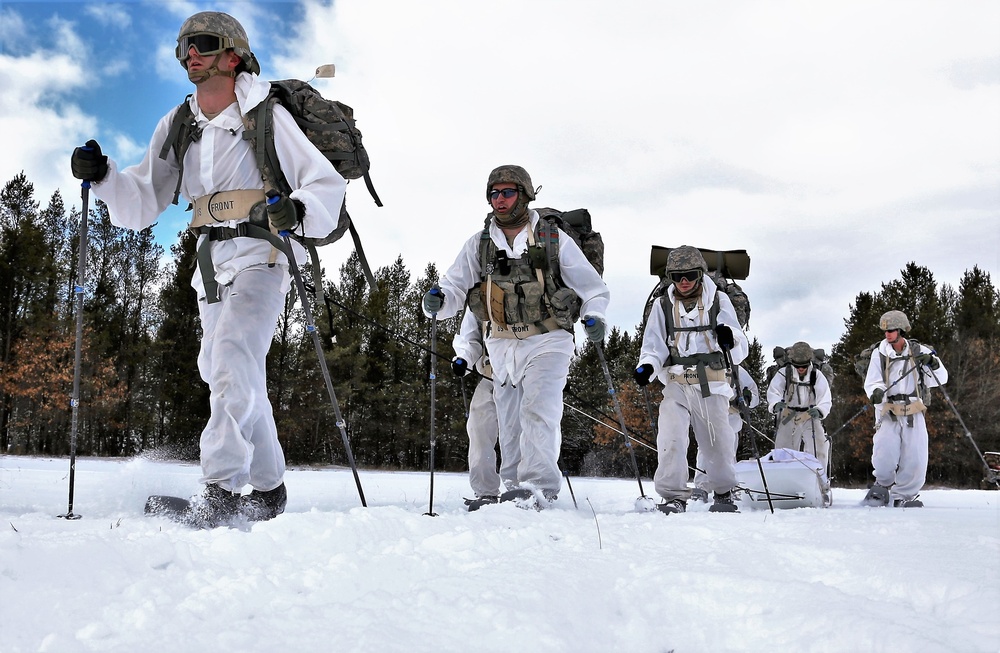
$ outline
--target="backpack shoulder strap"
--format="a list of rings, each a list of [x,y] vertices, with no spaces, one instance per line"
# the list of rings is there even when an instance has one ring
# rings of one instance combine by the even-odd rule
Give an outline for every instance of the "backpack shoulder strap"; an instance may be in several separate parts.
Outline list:
[[[479,254],[480,252],[480,277],[481,281],[485,280],[487,275],[486,271],[488,267],[492,262],[495,257],[496,251],[496,247],[492,240],[488,226],[485,226],[480,235]]]
[[[560,274],[559,261],[559,230],[557,224],[548,218],[540,217],[536,229],[536,237],[539,243],[544,244],[546,256],[547,267],[552,273],[553,279],[559,287],[564,285]]]
[[[198,126],[191,110],[189,102],[192,95],[188,95],[182,103],[178,106],[164,143],[159,153],[159,158],[164,161],[172,149],[179,166],[178,178],[171,204],[177,205],[183,176],[185,154],[191,143],[200,139],[202,130]]]
[[[278,99],[276,90],[273,86],[267,98],[243,116],[244,126],[243,138],[249,141],[265,186],[265,191],[272,188],[284,196],[288,196],[292,190],[281,170],[274,143],[273,108]]]

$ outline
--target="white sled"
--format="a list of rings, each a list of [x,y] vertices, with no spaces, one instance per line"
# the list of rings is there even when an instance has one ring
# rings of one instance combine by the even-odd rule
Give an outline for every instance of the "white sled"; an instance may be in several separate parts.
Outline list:
[[[820,462],[812,454],[788,449],[777,449],[760,458],[772,505],[776,509],[784,509],[806,507],[828,507],[832,502],[829,481]],[[752,459],[737,462],[735,467],[741,502],[753,509],[770,509],[757,460]]]

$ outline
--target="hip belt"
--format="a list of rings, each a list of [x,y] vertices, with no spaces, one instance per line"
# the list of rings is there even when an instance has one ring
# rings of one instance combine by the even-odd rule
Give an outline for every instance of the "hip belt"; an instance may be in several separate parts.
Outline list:
[[[507,339],[521,339],[554,331],[562,330],[555,318],[549,317],[541,322],[529,324],[525,323],[509,324],[504,326],[492,321],[489,335],[494,338]]]
[[[926,407],[920,399],[915,399],[912,401],[908,401],[904,403],[900,402],[885,403],[884,411],[895,416],[909,416],[926,411]]]
[[[210,225],[233,220],[239,220],[248,217],[253,206],[258,203],[265,201],[264,191],[261,189],[222,191],[197,198],[193,203],[193,214],[189,228],[194,229],[201,226]]]
[[[699,376],[699,369],[695,368],[687,368],[682,374],[668,373],[668,381],[688,385],[700,385],[703,380],[709,382],[727,382],[729,378],[728,370],[724,369],[717,370],[709,368],[703,368],[704,380]]]

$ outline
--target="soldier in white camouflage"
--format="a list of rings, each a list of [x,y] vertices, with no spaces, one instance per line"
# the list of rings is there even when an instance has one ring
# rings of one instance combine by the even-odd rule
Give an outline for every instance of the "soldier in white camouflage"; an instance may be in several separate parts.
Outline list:
[[[737,512],[732,492],[737,483],[735,473],[736,435],[729,420],[730,400],[735,396],[724,351],[729,350],[733,366],[741,363],[748,354],[748,343],[731,301],[707,275],[707,264],[698,248],[683,246],[669,251],[665,272],[671,283],[647,317],[635,379],[640,386],[645,386],[654,375],[664,384],[663,399],[660,404],[657,436],[658,464],[654,477],[654,489],[665,501],[656,507],[665,514],[686,512],[689,497],[687,456],[689,428],[693,428],[709,486],[714,496],[710,510],[714,512]]]
[[[491,207],[487,228],[472,235],[440,280],[440,285],[423,296],[424,314],[442,319],[452,317],[468,305],[479,320],[489,323],[485,341],[494,377],[494,393],[499,421],[501,446],[506,442],[516,442],[519,456],[502,455],[504,468],[516,461],[516,476],[502,478],[507,489],[500,500],[515,499],[542,507],[556,499],[563,481],[558,462],[561,445],[562,396],[575,346],[573,328],[580,315],[585,316],[587,338],[601,342],[605,331],[605,315],[610,296],[607,286],[570,235],[556,229],[558,248],[554,262],[538,240],[543,230],[551,226],[527,205],[536,197],[528,172],[519,166],[506,165],[495,168],[488,177],[485,196]]]
[[[258,77],[260,70],[243,27],[233,16],[218,12],[201,12],[188,18],[179,30],[175,55],[195,89],[186,102],[194,117],[197,137],[179,157],[169,146],[175,108],[158,122],[142,162],[120,170],[93,139],[74,151],[71,162],[73,176],[91,183],[92,193],[107,204],[112,224],[140,231],[155,222],[179,192],[194,205],[192,229],[199,229],[199,251],[210,254],[206,273],[193,275],[191,283],[197,294],[203,335],[198,361],[200,374],[209,387],[211,414],[200,440],[203,491],[182,518],[200,527],[215,527],[239,518],[262,520],[278,516],[286,506],[285,462],[267,392],[265,365],[274,330],[291,284],[288,259],[265,240],[245,236],[247,224],[258,219],[265,231],[269,220],[275,231],[303,228],[306,236],[328,234],[338,223],[347,183],[301,131],[285,107],[275,107],[273,127],[282,170],[293,191],[265,210],[263,181],[254,154],[244,136],[243,116],[267,98],[271,85]],[[306,250],[293,241],[292,248],[299,265],[306,262]],[[253,488],[249,494],[241,494],[247,484]]]
[[[815,456],[828,473],[830,445],[821,421],[829,414],[832,407],[832,397],[830,385],[825,375],[813,365],[814,350],[808,343],[801,341],[795,343],[786,353],[790,363],[775,373],[768,386],[767,395],[770,410],[775,416],[777,423],[775,434],[775,448],[787,448],[797,451],[802,450]]]
[[[863,501],[867,506],[922,507],[918,494],[925,482],[928,463],[928,435],[925,418],[930,389],[948,382],[948,372],[933,349],[907,337],[911,327],[908,317],[901,311],[891,310],[881,316],[879,326],[885,336],[871,356],[864,384],[865,391],[876,408],[876,431],[873,437],[872,465],[875,481]]]

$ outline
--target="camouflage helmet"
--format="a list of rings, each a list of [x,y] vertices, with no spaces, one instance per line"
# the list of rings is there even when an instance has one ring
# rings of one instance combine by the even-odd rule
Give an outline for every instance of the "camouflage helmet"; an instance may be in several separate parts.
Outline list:
[[[187,54],[191,45],[190,38],[199,35],[211,35],[221,37],[220,45],[226,49],[232,49],[242,59],[244,69],[253,74],[260,74],[260,68],[255,56],[251,51],[248,36],[241,24],[233,17],[223,12],[200,12],[189,17],[182,25],[178,33],[176,55],[181,65],[186,68]]]
[[[800,341],[795,343],[792,347],[787,350],[788,358],[793,365],[800,366],[806,366],[812,361],[814,353],[812,347],[806,342]]]
[[[694,247],[685,245],[670,250],[667,256],[665,268],[666,273],[687,271],[690,270],[700,270],[706,274],[708,270],[708,266],[700,250]]]
[[[511,183],[516,185],[519,191],[530,201],[535,200],[535,192],[529,175],[526,170],[522,167],[514,165],[503,165],[494,169],[489,175],[486,189],[487,201],[490,201],[489,194],[495,184],[502,183]]]
[[[896,310],[892,310],[883,314],[879,321],[879,327],[882,331],[893,330],[900,330],[908,333],[911,327],[908,318],[903,312]]]

